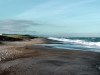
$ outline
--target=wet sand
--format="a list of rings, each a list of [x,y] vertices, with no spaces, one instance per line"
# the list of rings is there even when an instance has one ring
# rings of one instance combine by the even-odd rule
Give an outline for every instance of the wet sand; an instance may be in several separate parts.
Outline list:
[[[100,53],[88,51],[73,50],[63,49],[59,49],[50,47],[36,46],[33,44],[42,43],[51,43],[48,40],[39,38],[41,39],[36,39],[29,41],[7,42],[5,42],[5,44],[0,46],[0,55],[1,59],[0,66],[0,75],[100,75],[99,64],[100,66]],[[3,48],[1,47],[4,46]]]

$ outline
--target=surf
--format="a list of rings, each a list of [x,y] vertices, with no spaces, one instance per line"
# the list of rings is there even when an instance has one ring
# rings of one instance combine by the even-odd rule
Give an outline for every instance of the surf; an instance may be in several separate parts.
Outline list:
[[[85,46],[89,48],[100,48],[100,42],[99,41],[97,42],[92,42],[91,39],[95,39],[96,38],[91,38],[89,41],[89,38],[85,38],[85,40],[81,38],[72,38],[74,39],[70,38],[60,38],[52,37],[48,37],[48,39],[49,39],[61,42],[66,43],[70,43],[75,45],[76,44]]]

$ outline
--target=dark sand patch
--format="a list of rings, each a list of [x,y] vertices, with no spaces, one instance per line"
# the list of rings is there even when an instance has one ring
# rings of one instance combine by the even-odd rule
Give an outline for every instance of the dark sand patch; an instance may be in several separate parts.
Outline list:
[[[59,60],[44,60],[37,62],[40,64],[51,64],[55,66],[61,66],[65,63],[67,63],[67,62]]]

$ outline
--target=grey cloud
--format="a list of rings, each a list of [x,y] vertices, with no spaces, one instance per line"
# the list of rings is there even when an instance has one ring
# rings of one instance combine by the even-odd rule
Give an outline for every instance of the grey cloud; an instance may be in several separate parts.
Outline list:
[[[31,31],[27,31],[27,28],[32,26],[36,26],[40,24],[38,24],[33,22],[34,21],[21,20],[4,20],[0,21],[0,31],[3,31],[8,32],[6,31],[11,32],[31,32]],[[35,32],[36,31],[34,31],[34,32]],[[33,32],[33,31],[32,31],[32,32]]]
[[[7,31],[1,32],[3,33],[10,34],[8,33],[13,34],[29,34],[34,35],[39,33],[36,31],[29,31],[25,30],[27,31],[12,31],[14,32]]]

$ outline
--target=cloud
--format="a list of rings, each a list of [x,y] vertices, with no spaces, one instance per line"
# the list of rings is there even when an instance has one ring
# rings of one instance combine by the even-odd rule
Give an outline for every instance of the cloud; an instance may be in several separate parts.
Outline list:
[[[98,0],[79,0],[79,1],[74,3],[73,6],[78,6],[90,3],[97,1]]]
[[[97,0],[80,0],[82,1],[78,0],[77,0],[73,2],[74,1],[71,2],[64,0],[60,1],[51,1],[43,2],[42,4],[34,6],[28,10],[27,10],[20,14],[16,16],[16,18],[20,18],[24,19],[22,18],[31,19],[40,19],[48,17],[55,17],[63,15],[62,16],[64,15],[62,14],[66,14],[72,12],[71,10],[74,10],[69,8],[71,7],[80,6],[82,5],[96,1]]]
[[[36,32],[34,30],[32,31],[28,31],[27,28],[31,26],[35,26],[39,25],[39,24],[32,22],[34,21],[21,20],[3,20],[1,21],[0,22],[0,31],[3,32],[3,31],[6,32],[18,32],[18,33],[22,32],[20,33],[25,32],[23,33],[28,32],[26,33],[32,32]]]
[[[27,10],[20,14],[15,17],[18,18],[22,18],[22,19],[27,17],[27,19],[32,19],[35,18],[33,19],[40,18],[48,16],[54,15],[60,12],[59,7],[56,8],[55,5],[59,6],[57,5],[59,4],[63,1],[48,1],[46,2],[45,2],[39,5],[34,6],[28,10]],[[53,8],[52,9],[52,7],[53,7]]]

